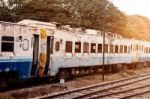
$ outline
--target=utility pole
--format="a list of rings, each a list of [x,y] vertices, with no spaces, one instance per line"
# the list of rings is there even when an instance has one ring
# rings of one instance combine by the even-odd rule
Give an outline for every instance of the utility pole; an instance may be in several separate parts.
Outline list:
[[[103,55],[102,68],[103,69],[102,74],[102,78],[103,82],[105,78],[104,79],[105,71],[105,31],[106,17],[106,12],[108,7],[111,3],[112,1],[107,2],[109,3],[105,2],[105,3],[103,15],[104,15],[103,24],[103,45],[102,43],[103,47],[103,51],[102,55]]]

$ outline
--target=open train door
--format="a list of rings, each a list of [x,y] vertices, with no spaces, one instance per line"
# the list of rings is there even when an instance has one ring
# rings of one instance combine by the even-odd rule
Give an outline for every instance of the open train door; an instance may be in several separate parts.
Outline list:
[[[34,39],[33,48],[33,59],[31,72],[31,76],[36,76],[38,67],[38,60],[39,56],[38,58],[39,54],[39,35],[33,35]]]
[[[50,65],[51,59],[51,55],[53,52],[53,36],[47,36],[47,46],[46,55],[47,53],[46,58],[46,62],[44,71],[44,75],[48,75],[48,73]]]

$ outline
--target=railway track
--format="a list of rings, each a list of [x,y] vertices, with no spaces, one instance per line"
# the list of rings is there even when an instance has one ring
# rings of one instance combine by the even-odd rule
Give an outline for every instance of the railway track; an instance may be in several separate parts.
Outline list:
[[[150,87],[150,83],[149,85],[150,79],[150,74],[144,74],[146,75],[142,75],[134,77],[124,79],[120,80],[113,81],[106,83],[99,84],[86,87],[80,88],[73,90],[63,92],[55,93],[39,97],[35,97],[37,98],[44,99],[53,99],[57,98],[62,99],[70,98],[77,99],[81,99],[86,98],[86,99],[90,98],[91,99],[111,97],[116,98],[122,98],[122,99],[131,97],[135,96],[139,94],[140,96],[143,92],[143,94],[149,91]]]
[[[49,84],[58,83],[53,81],[49,81],[46,79],[34,79],[30,80],[21,82],[16,82],[8,84],[7,84],[4,86],[0,86],[0,93],[2,93],[16,90],[27,88],[34,87],[43,86]]]
[[[59,80],[52,80],[54,79],[49,80],[48,78],[37,78],[35,79],[31,79],[26,81],[20,82],[16,82],[8,84],[6,84],[2,86],[1,85],[0,83],[0,94],[3,93],[9,92],[12,91],[19,90],[27,88],[36,87],[45,86],[51,84],[51,85],[54,84],[58,84],[59,82]],[[74,77],[71,78],[66,80],[66,82],[69,81],[73,80],[76,78]],[[81,78],[85,76],[86,75],[81,75],[76,77]]]

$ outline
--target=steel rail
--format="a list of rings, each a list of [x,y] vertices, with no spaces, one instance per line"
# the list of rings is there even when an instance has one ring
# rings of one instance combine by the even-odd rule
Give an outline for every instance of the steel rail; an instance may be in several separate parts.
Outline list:
[[[99,87],[108,85],[117,83],[125,81],[137,79],[142,77],[149,76],[150,75],[150,73],[146,74],[145,74],[138,76],[132,77],[119,80],[112,81],[107,83],[98,84],[86,87],[84,87],[73,90],[62,92],[55,93],[42,96],[38,97],[35,98],[37,98],[44,99],[49,98],[53,99],[51,98],[63,97],[65,95],[71,94],[86,90]],[[146,78],[144,79],[146,79],[150,78],[150,77]],[[74,97],[77,98],[79,97]],[[142,80],[144,80],[143,78]]]
[[[121,85],[117,85],[113,87],[110,87],[106,89],[100,90],[99,91],[91,92],[91,93],[84,94],[85,95],[78,96],[72,99],[81,99],[81,98],[84,98],[96,94],[100,93],[101,92],[107,91],[111,89],[115,89],[116,88],[122,87],[126,85],[129,85],[140,81],[147,80],[147,79],[150,79],[150,77],[144,79],[141,79],[141,80],[136,80],[136,81],[128,82],[129,83],[121,84]],[[91,98],[94,99],[99,97],[105,97],[107,94],[106,95],[102,95],[102,96],[100,95],[97,97]],[[110,93],[111,96],[111,93]],[[118,92],[119,93],[119,92]],[[115,93],[114,93],[115,94]],[[109,94],[108,95],[109,95]]]
[[[115,92],[109,93],[103,95],[99,95],[92,97],[89,98],[91,99],[95,99],[109,96],[123,93],[127,93],[127,92],[136,90],[144,88],[150,87],[150,84],[147,85],[138,87],[125,90]],[[128,98],[133,96],[136,95],[134,96],[138,95],[136,94],[132,95],[129,95],[122,98],[126,99],[124,98],[128,99]]]
[[[129,95],[119,98],[120,99],[128,99],[132,97],[139,96],[145,94],[150,93],[150,90],[146,91],[145,91],[131,95]]]

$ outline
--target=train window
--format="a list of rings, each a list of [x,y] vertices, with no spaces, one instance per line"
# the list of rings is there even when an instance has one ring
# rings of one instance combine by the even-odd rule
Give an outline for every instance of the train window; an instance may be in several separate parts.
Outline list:
[[[113,53],[113,45],[110,45],[110,53]]]
[[[123,45],[120,45],[120,53],[123,53]]]
[[[118,45],[115,45],[115,53],[118,53]]]
[[[81,53],[81,42],[75,42],[75,52],[77,53]]]
[[[108,53],[108,44],[103,45],[106,46],[104,48],[104,52],[107,53]]]
[[[73,53],[72,52],[72,42],[70,41],[66,41],[66,50],[64,51],[69,52]]]
[[[127,46],[124,46],[124,53],[127,53]]]
[[[96,53],[96,44],[95,43],[91,43],[91,53]]]
[[[55,51],[59,51],[60,49],[60,42],[57,41],[55,44]]]
[[[83,46],[83,52],[85,53],[89,53],[89,43],[84,43]]]
[[[4,52],[13,52],[14,50],[14,37],[3,36],[2,39],[2,44],[1,51]]]
[[[149,53],[148,48],[147,46],[147,53]]]
[[[102,53],[102,44],[98,44],[98,53]]]

